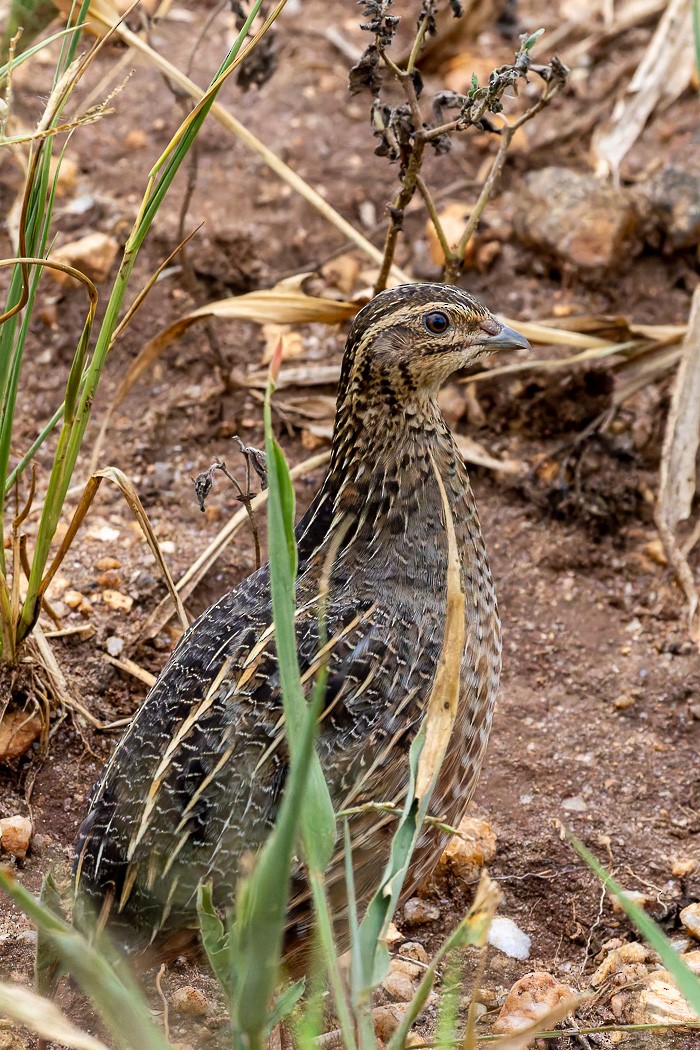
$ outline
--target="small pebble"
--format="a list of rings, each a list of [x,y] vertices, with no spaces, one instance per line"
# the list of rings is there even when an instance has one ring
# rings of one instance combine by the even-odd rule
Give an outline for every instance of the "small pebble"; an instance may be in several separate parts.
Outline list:
[[[404,906],[404,917],[406,922],[413,925],[423,924],[435,921],[440,918],[440,910],[436,904],[422,899],[422,898],[415,897],[409,899]]]
[[[71,589],[66,591],[63,596],[63,601],[70,609],[78,609],[86,599],[82,593],[76,590]]]
[[[683,961],[696,975],[700,976],[700,949],[694,949],[683,954]]]
[[[404,940],[403,936],[393,922],[391,922],[388,927],[385,939],[386,943],[390,950],[395,948]]]
[[[410,1002],[415,992],[415,982],[407,975],[397,970],[392,967],[392,969],[382,982],[382,986],[389,995],[394,999],[403,1002]]]
[[[175,1012],[187,1017],[199,1018],[204,1016],[208,1013],[209,1005],[207,999],[202,992],[191,986],[182,986],[174,991],[170,998],[170,1005]]]
[[[120,638],[116,636],[110,636],[106,642],[106,647],[109,654],[110,655],[115,658],[120,656],[124,648],[124,641]]]
[[[17,815],[0,819],[0,848],[6,853],[19,859],[23,859],[29,847],[32,834],[32,823],[25,817]]]
[[[96,563],[96,568],[101,571],[115,570],[122,567],[122,563],[116,558],[109,556],[103,556]]]
[[[383,1043],[387,1043],[405,1017],[405,1009],[397,1004],[387,1004],[373,1009],[372,1013],[375,1031],[376,1035]]]
[[[575,796],[563,800],[561,804],[564,809],[571,812],[586,812],[588,808],[587,804],[581,796]]]
[[[423,945],[416,941],[407,941],[401,945],[400,951],[400,955],[424,964],[428,962],[428,954]]]
[[[68,244],[55,248],[52,252],[52,258],[59,262],[69,265],[81,271],[96,284],[102,283],[107,279],[119,247],[118,242],[108,234],[96,231]],[[80,282],[62,271],[50,270],[48,272],[52,280],[64,287],[80,287]]]
[[[110,543],[115,542],[120,536],[120,530],[105,524],[103,525],[96,525],[86,531],[88,538],[95,540],[99,542]]]
[[[147,133],[141,128],[132,128],[125,137],[124,144],[129,151],[134,151],[139,150],[145,147],[148,141]]]
[[[458,833],[451,838],[441,856],[436,870],[437,874],[448,871],[464,881],[473,881],[478,875],[482,867],[492,861],[496,852],[497,841],[494,831],[487,822],[473,817],[465,817],[457,829]]]
[[[29,715],[26,710],[12,708],[5,712],[0,721],[0,762],[10,762],[25,754],[39,737],[42,730],[42,719],[40,715],[34,714]]]
[[[492,1030],[494,1034],[509,1034],[520,1031],[538,1021],[564,1000],[576,998],[573,990],[557,981],[551,974],[543,971],[535,971],[524,976],[514,984],[508,993],[502,1008]]]
[[[647,974],[640,980],[624,985],[618,993],[611,997],[610,1006],[617,1020],[623,1023],[636,1025],[655,1024],[685,1024],[697,1021],[698,1017],[675,985],[669,973],[662,968]]]
[[[681,922],[691,935],[700,941],[700,903],[694,902],[683,909],[680,913],[680,918]]]
[[[691,874],[696,868],[697,864],[695,860],[691,858],[678,858],[673,861],[672,868],[672,876],[682,878]]]
[[[132,597],[121,592],[111,589],[107,589],[102,592],[102,601],[113,610],[120,612],[130,612],[134,601]]]
[[[409,959],[405,959],[401,957],[392,959],[391,968],[393,972],[404,974],[412,980],[421,977],[425,967]]]

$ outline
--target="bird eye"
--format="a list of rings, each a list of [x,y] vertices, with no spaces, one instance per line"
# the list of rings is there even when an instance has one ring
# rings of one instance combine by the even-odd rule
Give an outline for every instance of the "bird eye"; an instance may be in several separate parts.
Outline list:
[[[438,311],[434,311],[424,314],[423,321],[428,331],[434,334],[443,334],[450,326],[450,322],[449,318],[444,312]]]

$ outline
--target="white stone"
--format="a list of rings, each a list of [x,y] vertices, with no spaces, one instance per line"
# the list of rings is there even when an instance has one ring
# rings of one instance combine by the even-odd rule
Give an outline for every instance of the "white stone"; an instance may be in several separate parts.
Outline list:
[[[562,807],[568,811],[573,812],[587,812],[588,806],[581,796],[575,796],[562,800]]]
[[[109,655],[116,658],[121,654],[124,648],[124,641],[120,638],[116,636],[110,636],[106,642],[106,647]]]
[[[529,958],[531,943],[531,939],[512,919],[501,916],[495,916],[490,925],[487,937],[488,943],[511,958],[523,961]]]

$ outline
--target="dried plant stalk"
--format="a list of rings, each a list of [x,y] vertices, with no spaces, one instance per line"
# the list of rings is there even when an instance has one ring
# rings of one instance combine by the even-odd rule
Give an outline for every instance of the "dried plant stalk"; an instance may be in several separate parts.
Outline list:
[[[677,534],[678,525],[689,518],[696,491],[696,460],[700,439],[700,289],[696,289],[693,297],[687,332],[683,344],[681,361],[677,374],[667,422],[660,467],[659,492],[656,511],[656,524],[669,561],[677,575],[686,597],[691,637],[700,642],[700,629],[696,619],[699,601],[698,591],[687,558],[687,551],[681,547]]]

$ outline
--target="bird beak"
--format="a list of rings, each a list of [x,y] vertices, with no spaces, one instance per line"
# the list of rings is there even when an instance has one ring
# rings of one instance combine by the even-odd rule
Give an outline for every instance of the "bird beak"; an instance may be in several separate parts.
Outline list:
[[[518,349],[527,350],[532,349],[531,345],[525,337],[513,329],[507,326],[502,324],[499,331],[494,335],[487,335],[483,340],[483,344],[489,351],[493,351],[507,349]]]

